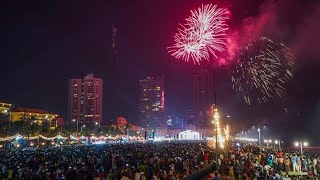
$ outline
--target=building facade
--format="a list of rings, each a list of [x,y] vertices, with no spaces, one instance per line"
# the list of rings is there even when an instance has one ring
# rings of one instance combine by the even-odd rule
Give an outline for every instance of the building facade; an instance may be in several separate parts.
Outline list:
[[[170,138],[179,139],[179,134],[183,132],[188,131],[198,132],[199,134],[199,138],[196,139],[204,139],[209,138],[214,136],[214,129],[213,125],[205,127],[197,127],[193,125],[189,125],[184,128],[172,128],[160,127],[156,129],[156,136],[159,137],[165,137]]]
[[[193,106],[192,108],[188,110],[186,119],[188,123],[189,124],[193,124],[199,126],[204,126],[204,127],[211,123],[210,117],[211,117],[209,110],[210,110],[210,107],[213,103],[214,93],[213,76],[213,72],[206,70],[197,70],[193,75]]]
[[[49,124],[50,124],[50,128],[54,128],[57,126],[57,122],[56,120],[59,115],[57,114],[51,113],[45,110],[40,109],[26,108],[14,108],[11,113],[11,120],[12,122],[19,121],[30,121],[31,124],[36,124],[41,125],[46,122]]]
[[[84,120],[86,121],[93,122],[91,121],[97,122],[101,122],[102,120],[102,99],[103,83],[102,79],[98,78],[95,78],[93,74],[88,74],[90,75],[85,76],[83,82],[83,110]]]
[[[103,83],[103,79],[94,77],[94,74],[88,74],[82,79],[70,79],[69,82],[69,121],[74,120],[90,122],[102,122],[102,105]]]
[[[213,86],[213,73],[207,70],[197,70],[193,75],[193,92],[194,106],[197,108],[207,108],[211,106],[213,102],[213,97],[214,93]]]
[[[70,79],[69,82],[69,120],[74,120],[72,119],[79,120],[80,120],[83,115],[82,110],[83,101],[82,79]]]
[[[146,79],[140,80],[139,84],[139,88],[140,94],[139,101],[140,125],[143,127],[157,127],[164,124],[164,114],[165,110],[164,83],[164,76],[159,76],[155,77],[147,77]]]
[[[10,109],[11,111],[12,105],[12,104],[1,102],[0,103],[0,113],[5,113],[5,114],[9,113]]]

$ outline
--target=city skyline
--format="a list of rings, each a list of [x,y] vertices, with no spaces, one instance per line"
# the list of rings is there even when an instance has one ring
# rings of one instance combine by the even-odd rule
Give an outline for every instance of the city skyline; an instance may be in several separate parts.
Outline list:
[[[87,73],[92,73],[104,80],[103,89],[104,115],[103,120],[108,121],[122,115],[130,121],[138,122],[139,114],[139,81],[147,76],[164,75],[166,79],[165,93],[166,107],[170,115],[181,117],[185,116],[185,111],[193,107],[193,82],[192,75],[194,71],[211,68],[214,72],[214,90],[217,96],[217,103],[222,112],[230,114],[232,123],[237,127],[249,127],[253,125],[266,124],[281,134],[284,126],[297,136],[306,136],[305,131],[310,132],[310,138],[317,138],[317,132],[314,127],[319,125],[319,117],[320,87],[318,82],[320,63],[318,49],[319,40],[317,34],[320,26],[316,23],[319,16],[319,2],[314,0],[303,2],[295,0],[274,1],[260,0],[248,0],[241,2],[235,0],[217,1],[218,6],[224,6],[230,9],[232,18],[228,22],[230,28],[229,35],[245,37],[249,39],[258,36],[267,36],[271,39],[285,44],[292,50],[296,57],[295,67],[292,80],[287,84],[284,98],[275,98],[268,103],[254,106],[249,106],[244,102],[243,97],[232,90],[231,75],[234,64],[226,59],[213,59],[200,65],[177,60],[169,54],[167,48],[174,43],[173,37],[179,24],[190,14],[190,9],[194,9],[212,1],[181,1],[141,2],[129,2],[125,5],[119,2],[97,2],[93,3],[83,2],[74,3],[68,2],[21,2],[20,7],[13,2],[1,2],[4,26],[1,31],[1,40],[0,57],[1,61],[0,74],[3,84],[0,89],[0,99],[18,106],[40,108],[62,115],[64,119],[68,119],[68,89],[69,79],[76,77],[82,77]]]

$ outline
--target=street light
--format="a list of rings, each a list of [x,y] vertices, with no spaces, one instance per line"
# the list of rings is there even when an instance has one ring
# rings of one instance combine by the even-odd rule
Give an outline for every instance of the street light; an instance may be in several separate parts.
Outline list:
[[[279,151],[281,147],[281,140],[277,141],[279,140],[275,140],[275,145],[276,143],[279,147]]]
[[[301,159],[302,157],[303,159],[303,146],[308,146],[308,142],[304,142],[301,141],[297,142],[294,143],[297,148],[300,144]]]
[[[82,125],[80,130],[81,130],[82,133],[82,129],[86,127],[85,125]]]
[[[258,134],[259,146],[261,145],[260,138],[260,131],[261,131],[259,127],[258,129]]]
[[[99,129],[100,127],[100,123],[99,122],[95,122],[95,125],[98,125]]]
[[[49,119],[49,128],[51,131],[51,119]],[[49,116],[47,115],[45,115],[46,122],[47,121],[48,121]]]
[[[268,144],[266,145],[269,146],[269,143],[272,143],[272,140],[266,140],[265,138],[264,143]]]
[[[9,129],[10,131],[11,123],[11,110],[6,109],[2,111],[4,112],[2,113],[8,114],[9,113],[8,123]]]
[[[218,125],[219,115],[217,107],[216,109],[215,107],[213,117],[214,119],[213,124],[214,122],[216,132],[215,134],[216,138],[215,136],[216,140],[216,145],[215,143],[216,149],[215,153],[216,157],[216,171],[218,172],[219,167],[218,160],[218,127],[219,129]],[[213,106],[212,107],[213,109]]]
[[[76,132],[76,136],[78,136],[78,127],[79,121],[75,119],[72,119],[73,122],[77,121],[76,122],[76,127],[77,131]]]
[[[226,113],[225,120],[226,125],[225,130],[225,138],[228,142],[230,135],[230,128],[228,124],[229,124],[228,121],[227,117],[228,118],[231,118],[231,116]]]

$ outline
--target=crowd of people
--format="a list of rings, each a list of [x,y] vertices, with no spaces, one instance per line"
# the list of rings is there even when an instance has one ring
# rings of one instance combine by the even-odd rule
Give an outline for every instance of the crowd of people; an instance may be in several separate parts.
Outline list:
[[[93,145],[80,145],[40,148],[0,149],[0,179],[50,179],[54,180],[67,179],[97,179],[120,180],[176,180],[184,178],[197,171],[214,162],[215,158],[215,151],[204,141],[174,141],[172,142],[132,143]],[[308,177],[318,177],[320,173],[320,162],[319,157],[307,155],[302,157],[294,152],[285,152],[278,149],[260,147],[256,145],[231,141],[225,148],[218,151],[218,158],[219,170],[207,175],[204,179],[217,179],[218,174],[220,179],[290,179],[286,173],[293,171],[301,171],[308,172]]]

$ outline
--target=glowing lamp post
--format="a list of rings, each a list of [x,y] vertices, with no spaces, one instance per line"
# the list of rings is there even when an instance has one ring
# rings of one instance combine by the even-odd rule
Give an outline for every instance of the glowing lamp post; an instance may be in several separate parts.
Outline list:
[[[82,129],[86,127],[84,124],[82,127],[81,125],[81,131],[80,129],[81,133],[83,130]]]
[[[279,147],[279,151],[281,147],[281,140],[276,140],[275,139],[274,144],[277,144]]]
[[[268,147],[271,142],[272,144],[272,140],[264,140],[264,143],[268,144],[267,145]]]
[[[74,119],[71,121],[75,122],[76,120],[76,130],[77,128],[76,136],[78,136],[78,130],[79,126],[78,128],[79,121]]]
[[[8,133],[9,133],[11,125],[11,110],[6,109],[3,111],[4,112],[2,113],[9,114],[8,121],[8,125],[9,129]]]
[[[275,140],[275,144],[277,144],[279,148],[280,151],[281,145],[281,140]]]
[[[100,129],[100,123],[99,122],[95,122],[95,125],[99,127]]]
[[[260,137],[260,131],[261,131],[259,127],[258,129],[258,136],[259,146],[261,146]]]
[[[219,168],[218,159],[218,136],[219,132],[218,134],[219,129],[218,124],[219,118],[219,114],[217,108],[214,109],[214,114],[213,116],[214,120],[213,122],[215,126],[216,133],[215,134],[216,143],[215,144],[216,149],[215,153],[216,157],[216,167],[217,173]]]
[[[228,120],[226,119],[231,118],[231,116],[227,114],[226,113],[225,120],[226,125],[225,130],[225,140],[228,141],[230,136],[230,128],[228,124]]]
[[[228,123],[225,128],[225,140],[228,141],[230,136],[229,133],[230,135],[230,129]]]
[[[300,148],[301,158],[303,158],[303,147],[309,146],[308,145],[308,143],[306,142],[298,141],[300,142],[295,142],[295,146],[298,147],[300,144]]]

